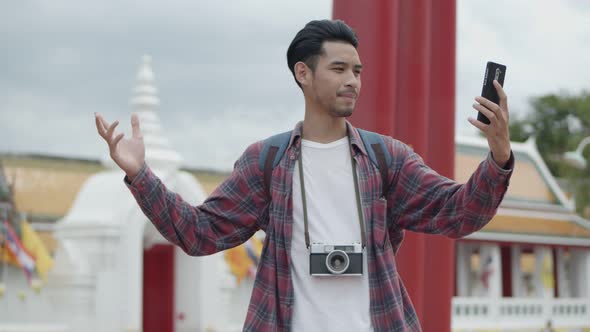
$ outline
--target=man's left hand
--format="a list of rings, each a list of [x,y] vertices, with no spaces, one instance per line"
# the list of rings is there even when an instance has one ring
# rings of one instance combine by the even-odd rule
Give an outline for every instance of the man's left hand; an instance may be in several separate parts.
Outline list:
[[[479,129],[485,134],[494,160],[500,167],[504,167],[510,158],[511,150],[509,132],[509,114],[508,110],[507,97],[501,85],[494,79],[493,84],[497,91],[500,98],[499,105],[483,97],[475,97],[477,103],[473,104],[473,108],[482,113],[490,120],[490,124],[487,125],[471,117],[468,120],[471,124]]]

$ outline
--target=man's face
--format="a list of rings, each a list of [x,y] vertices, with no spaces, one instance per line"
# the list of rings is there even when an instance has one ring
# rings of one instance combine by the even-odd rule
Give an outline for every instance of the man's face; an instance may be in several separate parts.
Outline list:
[[[342,42],[324,42],[323,46],[324,54],[320,55],[318,62],[315,69],[312,73],[310,84],[306,87],[305,92],[318,104],[324,109],[327,109],[332,116],[339,117],[347,117],[352,114],[361,88],[361,79],[360,79],[362,67],[357,51],[351,44]]]

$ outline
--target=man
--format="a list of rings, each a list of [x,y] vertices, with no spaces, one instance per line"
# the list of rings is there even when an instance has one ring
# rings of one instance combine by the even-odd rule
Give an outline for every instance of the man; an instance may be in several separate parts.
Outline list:
[[[237,162],[231,176],[202,204],[194,208],[165,187],[144,162],[144,148],[137,116],[132,116],[133,138],[123,140],[123,134],[113,134],[118,122],[109,125],[100,115],[95,116],[98,132],[108,143],[111,157],[127,174],[125,181],[145,214],[165,237],[191,255],[207,255],[239,245],[260,229],[265,231],[266,237],[243,331],[420,331],[419,322],[396,268],[394,257],[406,230],[461,237],[480,229],[492,218],[506,191],[513,163],[508,132],[508,113],[506,96],[497,81],[495,85],[501,99],[500,106],[479,97],[474,107],[491,119],[489,126],[470,118],[471,123],[486,134],[491,151],[466,184],[461,185],[439,175],[423,164],[422,159],[404,144],[390,137],[382,136],[392,161],[387,172],[390,191],[382,193],[380,169],[372,164],[358,130],[345,120],[352,114],[360,91],[362,66],[357,50],[358,42],[354,32],[343,21],[311,21],[296,35],[287,52],[288,65],[305,98],[305,117],[292,132],[285,152],[272,174],[270,188],[266,188],[263,171],[259,166],[264,141],[251,144]],[[340,244],[363,243],[361,274],[356,276],[335,275],[328,277],[311,276],[309,243]]]

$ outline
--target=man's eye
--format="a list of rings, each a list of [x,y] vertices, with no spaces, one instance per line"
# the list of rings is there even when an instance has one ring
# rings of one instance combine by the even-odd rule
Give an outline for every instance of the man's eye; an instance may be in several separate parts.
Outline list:
[[[344,69],[340,67],[335,67],[334,70],[338,72],[342,72]]]

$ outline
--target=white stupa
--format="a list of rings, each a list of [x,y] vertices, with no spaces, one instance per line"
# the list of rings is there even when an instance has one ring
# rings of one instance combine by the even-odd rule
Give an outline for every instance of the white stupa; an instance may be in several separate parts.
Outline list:
[[[177,171],[182,161],[181,157],[171,146],[170,141],[163,135],[158,113],[158,109],[160,105],[160,100],[158,96],[158,91],[155,85],[155,76],[152,69],[150,56],[144,55],[136,79],[136,83],[130,103],[134,112],[138,114],[141,126],[141,130],[146,148],[146,161],[151,168],[163,171]],[[104,166],[119,169],[108,154],[103,159]],[[121,124],[118,129],[123,130],[129,128],[121,128]]]
[[[34,301],[23,301],[7,307],[0,314],[0,322],[10,324],[28,323],[36,331],[134,332],[148,331],[141,325],[145,318],[142,311],[147,305],[170,310],[175,331],[204,331],[209,328],[218,331],[229,331],[240,327],[245,311],[236,317],[226,309],[231,308],[233,280],[220,254],[204,257],[190,257],[177,247],[170,247],[141,211],[123,181],[124,173],[106,156],[103,161],[110,169],[94,175],[85,182],[66,216],[57,222],[55,234],[59,242],[54,267],[42,292]],[[137,82],[130,102],[134,112],[138,113],[146,147],[146,162],[169,189],[181,195],[184,200],[194,205],[205,200],[205,192],[193,176],[179,169],[182,158],[171,146],[162,131],[158,114],[159,102],[149,55],[144,57],[137,76]],[[158,275],[144,275],[144,260],[154,244],[162,244],[172,255],[170,272],[174,280],[166,284],[153,284]],[[144,281],[152,284],[152,288],[172,288],[173,304],[143,303]],[[120,117],[130,118],[129,113]],[[247,298],[242,305],[245,310]]]

